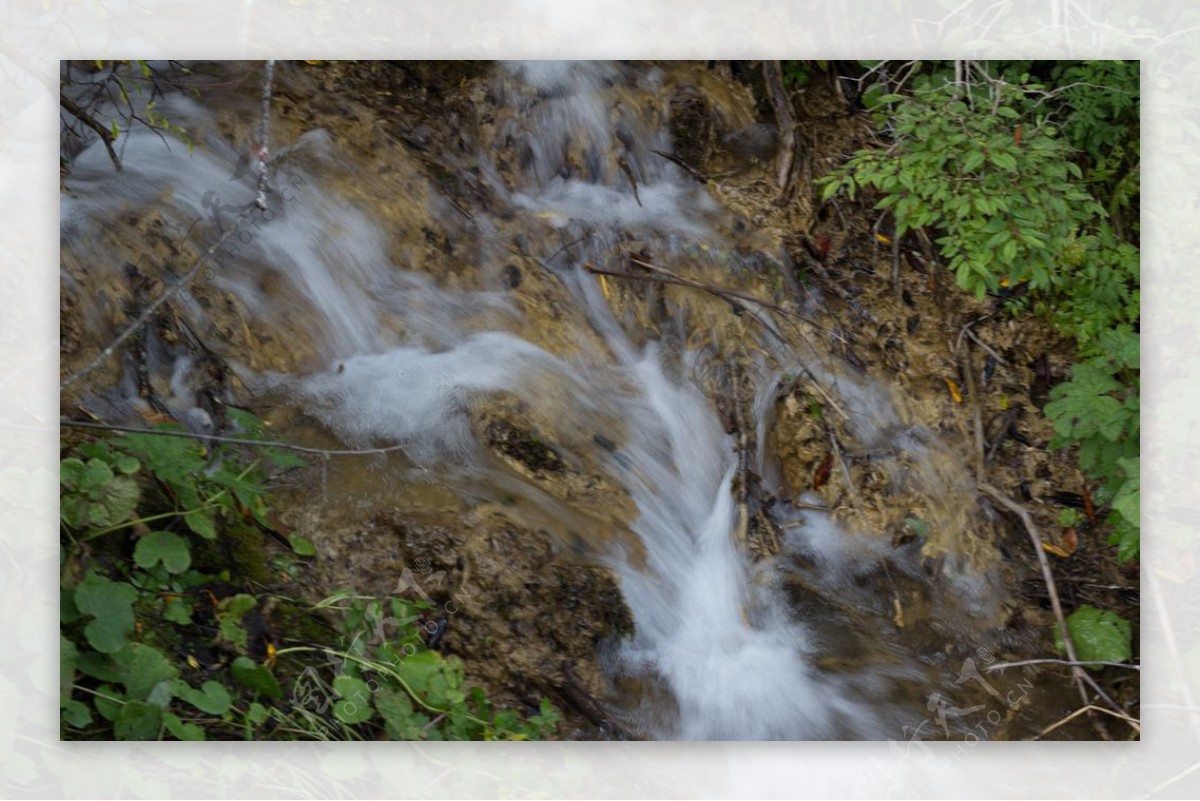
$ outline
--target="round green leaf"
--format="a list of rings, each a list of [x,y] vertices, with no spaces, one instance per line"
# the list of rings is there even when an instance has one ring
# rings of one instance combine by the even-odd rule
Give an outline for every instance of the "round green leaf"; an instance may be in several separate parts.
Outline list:
[[[114,724],[114,737],[119,740],[152,740],[157,739],[162,723],[162,709],[157,706],[140,701],[131,701],[122,708]]]
[[[160,682],[173,680],[178,674],[178,670],[162,652],[151,646],[139,643],[132,643],[126,648],[112,656],[112,661],[116,664],[120,681],[126,686],[126,697],[144,701]]]
[[[149,569],[159,562],[172,574],[182,573],[191,565],[191,559],[189,549],[186,541],[178,535],[168,531],[155,531],[140,539],[135,549],[134,560],[139,567]]]
[[[203,730],[195,724],[182,722],[178,716],[173,713],[168,712],[164,712],[163,717],[163,721],[171,735],[182,741],[202,741],[206,740]]]
[[[79,610],[96,618],[85,629],[85,636],[92,648],[102,653],[115,653],[123,647],[128,636],[134,630],[134,618],[132,606],[137,597],[137,591],[127,583],[116,583],[95,573],[90,573],[75,589],[75,604]]]
[[[60,461],[60,485],[68,489],[75,489],[79,487],[85,470],[85,465],[80,459],[74,458],[69,458]]]
[[[98,713],[106,720],[114,723],[125,705],[123,695],[110,684],[102,684],[96,690],[93,702]]]
[[[109,466],[103,461],[99,459],[90,459],[86,465],[80,479],[79,486],[81,491],[89,493],[94,497],[99,498],[104,488],[113,480],[114,476]]]
[[[364,722],[372,717],[374,713],[371,703],[371,694],[367,684],[359,679],[344,675],[340,675],[334,679],[333,685],[334,689],[342,698],[334,704],[333,710],[336,717],[345,724],[354,724]]]
[[[210,680],[203,683],[199,691],[181,681],[176,683],[175,691],[178,697],[202,711],[212,715],[222,715],[229,710],[231,703],[231,697],[225,687],[218,682]]]
[[[1071,614],[1066,621],[1079,661],[1092,661],[1124,662],[1132,657],[1132,626],[1128,621],[1112,612],[1085,604]],[[1063,647],[1059,636],[1059,648]],[[1101,665],[1092,669],[1102,669]]]
[[[231,666],[231,672],[236,682],[267,697],[278,699],[282,697],[282,691],[274,675],[265,667],[256,663],[248,657],[242,656],[234,660]]]
[[[68,725],[78,729],[84,728],[91,724],[92,718],[90,711],[87,706],[79,701],[73,700],[68,700],[62,704],[61,715],[62,720]]]

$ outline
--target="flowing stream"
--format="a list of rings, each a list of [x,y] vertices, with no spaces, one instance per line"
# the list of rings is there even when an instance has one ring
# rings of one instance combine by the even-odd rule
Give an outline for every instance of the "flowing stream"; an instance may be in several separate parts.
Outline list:
[[[768,434],[778,388],[799,374],[812,378],[846,414],[848,428],[863,447],[905,453],[906,462],[888,465],[894,479],[936,501],[944,516],[929,522],[962,535],[970,520],[969,472],[934,433],[909,423],[892,390],[843,368],[816,344],[784,346],[780,318],[747,327],[747,359],[736,375],[699,311],[668,304],[661,322],[649,327],[609,299],[619,279],[591,274],[585,264],[620,271],[629,252],[654,252],[654,263],[682,274],[749,273],[756,267],[731,215],[702,184],[653,151],[671,151],[661,70],[616,64],[540,63],[498,65],[488,79],[490,140],[471,142],[463,156],[488,203],[465,212],[426,188],[409,199],[363,197],[335,135],[316,127],[275,148],[270,211],[236,237],[206,279],[238,298],[249,335],[295,355],[274,365],[232,355],[244,384],[287,403],[352,447],[403,445],[403,460],[389,462],[392,482],[435,480],[469,499],[514,495],[548,519],[567,520],[586,542],[590,557],[612,567],[634,619],[636,633],[604,658],[627,728],[646,737],[700,739],[902,738],[923,716],[930,689],[954,692],[961,660],[947,660],[943,641],[853,636],[856,619],[892,632],[894,582],[923,583],[918,554],[895,551],[883,533],[853,530],[800,498],[783,499],[769,511],[783,538],[778,553],[757,557],[739,542],[739,441],[727,428],[709,391],[716,384],[744,386],[756,436],[748,466],[771,494],[784,497]],[[126,171],[117,176],[98,145],[78,157],[62,207],[64,261],[110,263],[117,247],[103,231],[121,215],[156,206],[176,234],[194,222],[229,224],[251,196],[253,175],[237,175],[239,152],[214,132],[192,154],[136,130],[124,142]],[[575,503],[581,492],[550,492],[497,457],[482,440],[479,419],[499,402],[516,409],[554,444],[554,455],[569,471],[594,476],[633,503],[625,537],[613,532],[621,523]],[[454,277],[427,272],[414,237],[394,237],[383,221],[388,202],[415,204],[472,271]],[[941,576],[945,643],[956,637],[951,617],[991,616],[1001,600],[989,581],[950,559]],[[543,279],[568,298],[551,331],[534,326],[511,292],[515,247],[541,265]],[[187,373],[193,361],[169,343],[151,343],[151,366],[174,376],[166,400],[181,414],[200,403]],[[171,117],[204,131],[221,112],[173,95],[159,106]],[[128,376],[119,393],[88,401],[104,415],[129,415],[138,401]],[[186,314],[201,327],[214,311],[191,301]],[[805,595],[787,592],[789,577],[802,579]],[[819,313],[820,297],[812,295],[807,312]]]

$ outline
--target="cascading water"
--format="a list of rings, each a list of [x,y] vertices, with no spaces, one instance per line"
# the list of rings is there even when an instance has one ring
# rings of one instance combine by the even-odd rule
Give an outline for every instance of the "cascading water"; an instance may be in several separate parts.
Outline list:
[[[409,481],[435,474],[465,497],[516,491],[547,516],[578,516],[569,493],[553,494],[516,475],[481,442],[477,417],[490,398],[510,398],[554,440],[557,456],[571,467],[593,471],[629,497],[637,511],[629,523],[637,548],[605,532],[592,516],[591,556],[614,569],[635,623],[635,634],[608,657],[610,674],[625,687],[614,701],[634,733],[661,738],[778,739],[899,737],[914,708],[911,685],[930,680],[931,666],[893,649],[863,666],[836,671],[819,668],[820,657],[844,645],[845,615],[802,615],[782,586],[789,559],[803,554],[806,586],[839,597],[844,609],[870,607],[861,577],[883,569],[906,570],[883,539],[840,528],[826,512],[780,502],[771,513],[786,534],[780,555],[758,560],[739,545],[738,446],[711,402],[705,383],[724,368],[687,310],[672,307],[656,332],[613,310],[607,285],[584,266],[618,264],[628,251],[653,250],[658,264],[740,268],[726,213],[702,185],[652,151],[670,151],[660,72],[611,65],[534,63],[498,66],[489,87],[496,99],[492,135],[471,158],[486,206],[463,215],[431,192],[419,200],[479,276],[465,287],[424,273],[416,248],[392,246],[366,202],[334,177],[348,163],[329,134],[312,130],[276,155],[269,216],[222,263],[211,279],[238,298],[257,336],[294,338],[295,361],[281,367],[242,360],[242,380],[295,406],[352,445],[403,445]],[[192,156],[165,151],[152,133],[129,135],[124,175],[113,175],[98,145],[75,161],[71,196],[62,203],[64,257],[104,262],[108,253],[95,235],[113,197],[134,208],[159,203],[181,228],[194,218],[214,219],[213,186],[227,196],[247,194],[250,178],[230,182],[237,154],[215,136]],[[842,373],[828,354],[786,348],[762,329],[752,335],[756,351],[750,401],[758,428],[751,468],[778,495],[779,478],[765,444],[774,395],[784,376],[802,370],[836,396],[865,447],[900,444],[916,467],[902,479],[966,505],[966,490],[946,485],[927,453],[939,451],[930,434],[905,424],[885,389]],[[575,299],[553,337],[533,341],[519,305],[502,291],[514,241]],[[176,96],[163,102],[167,114],[203,128],[206,109]],[[182,411],[198,402],[178,380],[169,398]],[[961,596],[986,607],[987,592],[964,578]],[[199,320],[209,312],[193,305],[187,311]],[[891,610],[871,613],[886,623]]]

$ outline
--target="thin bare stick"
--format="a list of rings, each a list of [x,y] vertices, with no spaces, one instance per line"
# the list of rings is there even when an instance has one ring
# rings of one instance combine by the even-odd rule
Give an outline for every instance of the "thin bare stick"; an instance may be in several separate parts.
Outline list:
[[[1140,735],[1140,721],[1126,715],[1117,713],[1099,706],[1088,704],[1071,713],[1042,731],[1031,739],[1038,740],[1081,715],[1091,711],[1098,712],[1123,720],[1127,723]]]
[[[117,172],[123,172],[123,166],[113,146],[114,137],[112,132],[99,123],[94,117],[65,95],[60,92],[60,104],[66,111],[96,132],[100,137]]]
[[[784,87],[781,64],[776,60],[763,60],[763,75],[777,123],[779,135],[776,163],[776,178],[780,193],[777,203],[781,205],[788,197],[791,181],[792,170],[795,159],[796,141],[794,117],[792,113],[791,100]]]
[[[101,352],[97,357],[74,373],[60,385],[60,392],[64,391],[81,378],[89,374],[107,359],[127,340],[143,327],[159,309],[183,290],[195,277],[213,254],[230,238],[240,230],[241,224],[256,210],[254,204],[249,204],[239,215],[231,228],[227,230],[201,255],[182,279],[161,296],[145,308],[142,313],[105,348]]]
[[[999,355],[995,350],[985,343],[976,335],[972,329],[973,323],[967,326],[963,329],[967,336],[973,340],[978,346],[1002,364],[1008,365],[1009,362]]]
[[[1042,664],[1052,664],[1070,666],[1110,666],[1132,670],[1140,671],[1140,665],[1108,661],[1087,661],[1073,662],[1068,660],[1052,659],[1032,659],[1013,662],[1001,662],[989,666],[985,669],[990,672],[1006,668]]]
[[[710,176],[705,174],[688,164],[680,158],[672,154],[663,151],[651,149],[651,152],[672,162],[687,172],[695,179],[704,185],[710,180]]]
[[[1008,436],[1015,422],[1019,410],[1015,406],[1006,412],[994,440],[988,450],[984,458],[984,462],[985,466],[992,461],[1004,441]]]
[[[838,462],[848,491],[854,503],[856,508],[861,509],[863,505],[861,497],[856,487],[853,483],[847,460],[843,458],[836,434],[830,426],[828,433],[831,445],[835,458]]]
[[[756,313],[750,304],[755,304],[775,311],[787,317],[793,317],[837,338],[842,339],[839,335],[822,327],[802,316],[765,301],[743,293],[714,286],[683,277],[635,258],[630,259],[635,263],[661,275],[644,275],[601,269],[587,262],[582,266],[590,273],[628,279],[676,285],[703,290],[727,300],[735,300],[753,317],[758,320],[783,343],[783,337],[764,318]],[[801,368],[809,378],[813,386],[830,407],[844,419],[849,419],[848,414],[824,388],[808,368],[802,365]]]
[[[1020,518],[1029,535],[1035,550],[1047,589],[1051,605],[1068,658],[1070,662],[1080,663],[1062,608],[1052,570],[1044,548],[1042,538],[1028,510],[995,487],[981,481],[977,486],[980,491],[991,497]],[[1105,693],[1094,680],[1081,667],[1071,666],[1071,672],[1080,694],[1084,706],[1089,706],[1090,702],[1085,684],[1089,685],[1115,710],[1121,714],[1125,714],[1123,709]]]
[[[327,457],[334,456],[353,456],[386,454],[402,450],[404,446],[398,445],[381,448],[355,449],[325,449],[301,446],[279,441],[273,441],[205,434],[199,434],[192,432],[161,429],[150,429],[67,419],[60,419],[60,426],[105,430],[129,433],[186,438],[209,442],[216,442],[277,448]]]

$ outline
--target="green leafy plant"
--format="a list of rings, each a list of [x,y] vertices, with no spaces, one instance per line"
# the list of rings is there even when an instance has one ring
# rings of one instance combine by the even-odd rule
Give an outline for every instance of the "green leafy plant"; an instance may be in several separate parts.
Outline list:
[[[1140,483],[1139,478],[1140,388],[1139,374],[1140,362],[1139,336],[1131,332],[1110,329],[1097,337],[1097,349],[1103,353],[1073,367],[1070,379],[1054,387],[1043,412],[1055,424],[1051,447],[1077,446],[1081,470],[1100,482],[1098,500],[1110,502],[1113,511],[1109,519],[1113,526],[1110,542],[1118,546],[1118,559],[1125,561],[1138,557],[1140,544]]]
[[[341,594],[328,599],[319,606],[341,612],[343,641],[349,643],[338,649],[316,649],[305,645],[280,651],[280,657],[296,652],[329,656],[332,676],[323,677],[314,671],[301,688],[306,698],[304,705],[324,712],[329,704],[334,720],[345,727],[381,728],[389,738],[411,740],[516,740],[539,739],[554,734],[560,715],[550,702],[542,698],[537,714],[523,718],[514,710],[497,709],[481,688],[468,685],[462,661],[426,648],[418,623],[432,607],[424,601],[409,602],[398,598],[386,600]]]
[[[195,438],[146,434],[129,434],[79,444],[60,462],[62,552],[60,690],[63,738],[165,739],[264,738],[358,739],[381,736],[418,739],[535,739],[553,734],[559,715],[548,702],[528,718],[494,706],[483,691],[467,685],[463,663],[425,648],[416,624],[427,606],[394,599],[388,637],[362,637],[364,630],[382,631],[381,602],[341,596],[312,608],[262,591],[231,591],[230,547],[272,531],[292,548],[273,560],[290,576],[298,576],[297,557],[314,557],[316,547],[304,538],[274,530],[268,482],[275,472],[305,464],[287,451],[224,445],[211,452]],[[325,631],[331,642],[339,631],[347,647],[300,645],[282,649],[261,637],[269,607],[289,603],[293,625]],[[333,705],[318,714],[283,691],[288,681],[333,664],[340,666],[330,682]],[[250,414],[232,410],[243,437],[261,439],[261,423]],[[200,651],[213,653],[203,664],[191,654]]]
[[[1070,380],[1055,388],[1044,410],[1056,429],[1052,448],[1078,447],[1081,470],[1101,484],[1096,497],[1113,504],[1111,540],[1122,562],[1137,557],[1139,548],[1137,463],[1139,423],[1139,252],[1127,234],[1137,231],[1128,211],[1136,206],[1138,149],[1137,64],[1125,62],[934,62],[914,65],[907,75],[918,74],[909,87],[887,78],[887,64],[879,65],[864,101],[890,140],[888,147],[862,149],[820,181],[824,199],[870,190],[875,207],[892,216],[897,237],[917,228],[930,231],[960,287],[979,296],[1024,283],[1030,291],[1022,306],[1046,317],[1075,340],[1080,352]],[[1106,207],[1095,199],[1094,190],[1112,198]]]
[[[1067,626],[1078,657],[1081,661],[1124,662],[1132,658],[1132,626],[1130,622],[1110,611],[1101,610],[1089,605],[1083,605],[1066,618]],[[1060,634],[1057,639],[1057,645],[1060,652],[1066,652]],[[1103,666],[1090,666],[1092,670],[1102,670]]]
[[[1051,124],[1034,110],[1027,95],[1037,87],[1010,85],[1002,82],[992,87],[992,94],[972,101],[952,84],[937,85],[925,79],[907,96],[892,94],[878,97],[877,104],[893,106],[890,125],[895,142],[886,152],[870,149],[857,152],[845,165],[819,181],[826,200],[841,190],[853,197],[862,187],[870,187],[882,195],[875,206],[892,214],[896,237],[918,228],[937,228],[940,251],[961,287],[978,295],[1027,281],[1033,290],[1049,290],[1061,284],[1064,276],[1060,255],[1066,243],[1104,211],[1080,185],[1081,170],[1071,159],[1072,149]]]

